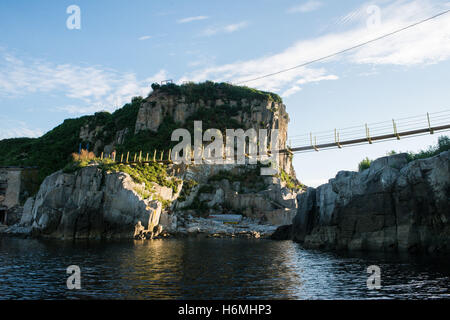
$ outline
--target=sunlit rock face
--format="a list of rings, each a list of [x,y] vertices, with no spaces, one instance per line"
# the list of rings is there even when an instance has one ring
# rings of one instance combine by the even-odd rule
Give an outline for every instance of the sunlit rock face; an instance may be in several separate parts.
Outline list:
[[[371,164],[370,168],[360,172],[339,172],[335,178],[316,189],[310,188],[304,193],[298,196],[299,207],[293,223],[293,239],[310,248],[380,251],[403,251],[450,252],[450,152],[448,151],[431,158],[407,162],[406,154],[400,154],[378,159]]]
[[[37,236],[66,239],[130,238],[134,238],[135,226],[140,221],[144,229],[151,230],[158,224],[162,209],[162,205],[160,201],[148,199],[142,199],[138,191],[143,187],[134,182],[127,173],[105,173],[96,166],[90,166],[81,169],[74,173],[56,172],[45,179],[34,199],[28,202],[23,214],[21,228],[31,227],[31,232]],[[157,193],[160,200],[173,200],[172,188],[157,186]]]
[[[246,130],[252,128],[256,130],[261,129],[279,129],[279,149],[285,149],[287,144],[287,136],[289,116],[283,103],[272,101],[268,99],[254,99],[250,100],[246,99],[234,100],[225,96],[220,99],[199,99],[194,101],[190,101],[183,95],[170,94],[156,90],[148,98],[143,101],[138,113],[135,128],[135,134],[141,131],[149,130],[153,132],[157,132],[164,119],[169,116],[182,127],[191,116],[201,109],[213,113],[217,107],[228,108],[233,109],[233,113],[229,117],[237,122],[242,129]],[[292,164],[292,159],[286,154],[283,153],[279,155],[281,168],[291,175],[295,176]],[[198,121],[204,120],[199,116]],[[211,129],[204,127],[203,130]],[[268,140],[270,143],[270,134]]]

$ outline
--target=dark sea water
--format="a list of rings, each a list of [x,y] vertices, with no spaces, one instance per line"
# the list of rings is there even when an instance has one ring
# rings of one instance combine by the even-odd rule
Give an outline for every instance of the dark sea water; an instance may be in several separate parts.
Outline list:
[[[371,299],[375,298],[392,299],[423,299],[450,298],[450,261],[447,257],[435,258],[420,256],[374,254],[368,255],[346,255],[307,250],[302,249],[300,245],[290,241],[223,239],[194,239],[106,242],[69,242],[3,238],[0,242],[0,299],[226,299]],[[66,284],[68,276],[65,269],[70,265],[78,265],[81,270],[81,290],[68,290]],[[367,289],[367,268],[371,265],[378,265],[381,270],[381,290],[371,290]]]

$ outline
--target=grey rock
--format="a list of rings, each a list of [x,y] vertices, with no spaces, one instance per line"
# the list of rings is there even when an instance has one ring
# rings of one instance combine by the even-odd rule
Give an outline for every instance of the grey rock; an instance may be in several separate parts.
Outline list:
[[[306,193],[300,194],[297,199],[299,204],[293,223],[292,238],[307,247],[345,250],[449,252],[450,248],[450,166],[450,150],[428,159],[418,160],[408,163],[405,154],[399,154],[374,160],[370,168],[360,172],[340,172],[326,184],[315,189],[309,188]]]
[[[33,235],[44,237],[67,239],[132,238],[136,235],[136,225],[140,223],[145,230],[152,231],[154,227],[158,225],[163,206],[159,201],[148,199],[142,199],[137,191],[141,186],[135,183],[129,175],[124,173],[104,173],[96,166],[90,166],[81,169],[72,174],[66,174],[60,171],[48,176],[42,184],[34,200],[27,201],[21,223],[22,227],[31,227]],[[166,190],[162,188],[163,194]]]

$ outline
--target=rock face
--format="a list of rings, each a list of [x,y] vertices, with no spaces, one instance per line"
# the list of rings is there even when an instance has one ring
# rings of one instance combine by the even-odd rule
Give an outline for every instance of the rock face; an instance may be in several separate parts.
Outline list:
[[[20,225],[22,227],[31,227],[33,235],[64,239],[132,238],[135,234],[135,227],[139,222],[145,230],[152,231],[159,222],[162,206],[161,201],[151,200],[143,200],[136,191],[140,186],[135,183],[127,173],[105,173],[96,166],[84,167],[73,174],[67,174],[60,171],[48,176],[42,184],[40,189],[35,198],[28,200],[25,206]],[[162,199],[169,200],[173,197],[171,192],[165,192],[170,199]]]
[[[187,101],[186,97],[182,95],[174,95],[156,90],[143,102],[139,110],[135,126],[135,133],[145,130],[156,132],[166,116],[171,116],[177,124],[183,125],[188,118],[200,109],[210,109],[213,113],[215,107],[220,107],[225,106],[231,108],[238,106],[240,110],[236,111],[236,115],[230,117],[241,125],[244,130],[252,128],[257,129],[279,129],[279,145],[280,149],[286,149],[289,117],[284,104],[266,99],[254,99],[250,101],[246,99],[234,100],[224,97],[220,99],[208,100],[199,99],[194,102]],[[290,175],[295,176],[292,164],[292,159],[285,153],[279,155],[280,159],[280,166]],[[204,131],[210,128],[203,128]]]
[[[229,213],[240,214],[262,224],[267,224],[278,226],[291,223],[297,211],[297,195],[302,191],[298,190],[289,190],[280,178],[269,176],[259,176],[260,172],[257,165],[247,165],[243,166],[231,164],[219,165],[211,165],[206,164],[202,165],[191,166],[186,169],[182,177],[183,180],[194,179],[199,184],[192,191],[185,201],[181,202],[180,199],[175,205],[176,213],[182,214],[183,209],[190,206],[197,201],[197,203],[203,203],[209,214],[224,214]],[[242,176],[250,177],[245,181],[233,181],[233,177],[244,177]],[[225,171],[230,173],[219,179],[214,179],[217,175]]]
[[[316,189],[310,188],[304,193],[298,196],[299,208],[293,222],[293,240],[303,243],[304,247],[330,249],[384,251],[421,251],[432,252],[439,251],[450,252],[450,150],[437,156],[408,163],[406,154],[399,154],[374,160],[369,169],[359,172],[339,172],[335,178]]]

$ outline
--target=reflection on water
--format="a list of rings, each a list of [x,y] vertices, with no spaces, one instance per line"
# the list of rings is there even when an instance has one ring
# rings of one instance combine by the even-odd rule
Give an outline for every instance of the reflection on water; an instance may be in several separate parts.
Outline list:
[[[306,250],[291,241],[278,242],[266,240],[220,239],[194,239],[114,242],[66,242],[0,238],[0,299],[9,299],[180,299],[353,299],[386,298],[416,299],[431,298],[449,298],[450,273],[448,257],[438,258],[378,254],[364,255],[342,255]],[[70,265],[78,265],[81,269],[81,290],[68,290],[66,286],[66,268]],[[378,290],[368,290],[366,283],[368,275],[366,270],[369,265],[378,265],[381,269],[382,288]]]

